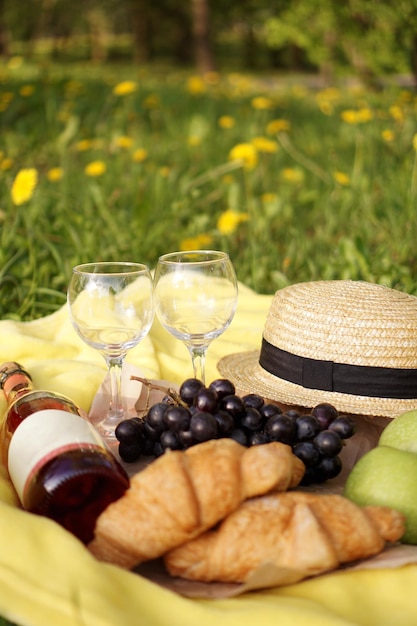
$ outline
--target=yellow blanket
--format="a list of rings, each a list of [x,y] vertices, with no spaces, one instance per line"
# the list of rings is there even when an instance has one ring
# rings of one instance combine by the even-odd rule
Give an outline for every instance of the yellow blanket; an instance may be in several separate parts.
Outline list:
[[[0,474],[0,614],[22,626],[107,626],[119,624],[126,626],[242,626],[256,624],[260,626],[377,626],[415,626],[417,622],[417,604],[412,590],[417,587],[417,565],[408,565],[400,568],[334,573],[283,588],[248,593],[242,596],[218,600],[186,599],[135,574],[96,561],[76,539],[50,520],[31,515],[17,508],[12,491],[3,468]],[[101,356],[83,344],[72,329],[64,307],[53,315],[28,323],[0,321],[0,361],[18,360],[31,371],[36,385],[66,393],[88,410],[105,373],[105,366]],[[272,297],[257,295],[240,284],[238,311],[230,328],[212,344],[208,352],[207,377],[209,381],[217,377],[216,362],[227,353],[259,347],[265,319]],[[129,354],[128,361],[142,370],[145,376],[179,382],[192,374],[189,355],[183,345],[171,337],[155,322],[149,336]]]

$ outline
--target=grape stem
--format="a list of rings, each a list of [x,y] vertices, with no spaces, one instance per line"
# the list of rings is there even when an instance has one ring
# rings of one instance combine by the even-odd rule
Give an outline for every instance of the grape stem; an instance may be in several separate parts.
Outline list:
[[[159,385],[148,379],[132,375],[131,374],[130,380],[135,380],[140,382],[150,389],[161,391],[166,393],[175,403],[183,406],[188,408],[188,406],[181,398],[177,392],[169,387],[165,387],[161,385]]]

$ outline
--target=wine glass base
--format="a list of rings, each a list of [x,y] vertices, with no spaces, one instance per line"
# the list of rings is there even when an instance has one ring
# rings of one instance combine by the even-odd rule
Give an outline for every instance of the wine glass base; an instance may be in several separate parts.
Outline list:
[[[109,416],[105,417],[102,421],[95,424],[95,428],[103,439],[110,444],[114,444],[118,441],[115,434],[115,430],[117,426],[124,418],[123,411],[114,416]]]

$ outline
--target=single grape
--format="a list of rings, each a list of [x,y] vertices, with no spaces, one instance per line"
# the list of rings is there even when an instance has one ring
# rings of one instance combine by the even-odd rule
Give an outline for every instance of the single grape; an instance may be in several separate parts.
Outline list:
[[[342,439],[346,439],[352,437],[356,431],[356,425],[355,421],[351,418],[343,415],[336,418],[329,426],[329,430],[337,432]]]
[[[341,472],[342,466],[341,458],[337,455],[333,457],[323,457],[320,461],[318,465],[314,468],[315,478],[315,482],[321,483],[325,481],[336,477]]]
[[[228,435],[235,427],[235,422],[233,416],[228,413],[229,412],[222,410],[218,410],[214,415],[215,418],[218,424],[218,429],[219,435]]]
[[[115,435],[119,442],[123,442],[128,444],[140,437],[142,432],[142,425],[141,421],[136,418],[128,418],[118,423],[115,429]]]
[[[158,442],[155,442],[153,450],[153,455],[156,459],[157,458],[162,455],[165,451],[165,450],[162,446],[160,441],[156,441]]]
[[[297,410],[293,409],[289,409],[285,411],[285,415],[287,415],[295,419],[297,419],[300,415],[300,414]]]
[[[219,399],[220,399],[228,395],[234,395],[236,391],[234,384],[230,380],[226,379],[217,379],[212,381],[209,385],[209,389],[214,390],[217,394]]]
[[[235,428],[230,434],[230,438],[231,438],[240,444],[244,446],[248,446],[248,437],[244,430],[240,428]]]
[[[145,436],[142,443],[143,447],[142,452],[143,456],[152,457],[154,453],[154,448],[155,444],[158,440],[159,443],[159,439],[157,440],[147,439]]]
[[[160,433],[165,429],[164,414],[167,409],[170,405],[166,403],[162,402],[157,402],[149,408],[146,418],[147,423],[156,431]]]
[[[209,413],[201,412],[197,412],[191,417],[190,424],[190,430],[192,435],[197,441],[201,442],[217,438],[218,432],[218,426],[217,421],[214,416]]]
[[[171,430],[166,430],[161,433],[160,438],[160,443],[163,449],[167,449],[176,450],[181,449],[181,444],[175,432]]]
[[[250,432],[247,434],[248,444],[250,446],[257,445],[261,445],[267,443],[268,443],[268,439],[264,432],[258,431],[254,431],[256,432]]]
[[[313,467],[319,462],[320,458],[320,454],[317,449],[312,442],[306,441],[296,443],[293,448],[293,453],[308,467]]]
[[[184,381],[181,385],[179,391],[179,395],[182,401],[186,403],[189,406],[191,406],[198,391],[202,388],[204,388],[203,382],[195,378],[189,378]]]
[[[341,450],[343,446],[342,440],[339,435],[335,432],[330,430],[323,430],[313,440],[314,444],[322,456],[327,457],[332,457],[337,455]]]
[[[268,419],[265,425],[265,433],[270,441],[278,441],[290,445],[295,441],[296,435],[296,425],[293,419],[283,414],[277,414]]]
[[[262,415],[266,420],[273,416],[282,414],[283,413],[281,409],[281,408],[274,404],[270,403],[266,403],[259,409]]]
[[[239,417],[244,412],[245,408],[244,404],[241,398],[235,394],[231,394],[221,398],[220,403],[220,408],[226,411],[231,414],[234,418]]]
[[[132,463],[138,460],[141,456],[143,452],[143,448],[142,443],[140,439],[136,439],[129,442],[125,441],[120,442],[118,448],[119,455],[122,460],[127,463]]]
[[[240,416],[240,425],[244,428],[251,431],[257,431],[261,429],[263,424],[263,417],[259,411],[255,408],[247,406],[243,415]]]
[[[296,437],[298,441],[304,441],[313,439],[321,430],[319,422],[315,416],[307,414],[297,418],[295,422],[296,426]]]
[[[318,420],[320,424],[322,430],[326,430],[329,426],[332,421],[338,416],[338,412],[334,406],[328,403],[320,403],[311,410],[311,414],[315,416]]]
[[[177,433],[178,440],[184,448],[188,448],[197,443],[190,430],[182,430]]]
[[[147,420],[144,421],[143,430],[143,435],[145,439],[154,442],[158,440],[160,432],[154,429],[151,425]]]
[[[173,431],[188,430],[191,417],[190,413],[186,407],[178,405],[172,405],[167,408],[163,416],[164,423],[168,429]]]
[[[243,402],[246,407],[251,407],[259,410],[264,404],[264,400],[263,397],[255,393],[251,393],[242,397]]]
[[[206,412],[213,414],[217,410],[218,402],[218,397],[217,392],[213,389],[203,387],[199,390],[195,396],[193,404],[199,411]]]

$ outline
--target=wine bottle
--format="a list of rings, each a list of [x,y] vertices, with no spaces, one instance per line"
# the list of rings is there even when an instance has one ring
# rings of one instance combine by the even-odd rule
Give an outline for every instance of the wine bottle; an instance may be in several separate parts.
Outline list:
[[[94,427],[71,399],[56,393],[35,389],[30,374],[17,362],[7,362],[0,366],[0,387],[4,392],[7,403],[1,434],[2,458],[23,508],[28,511],[51,518],[78,537],[85,544],[92,540],[97,517],[110,503],[123,495],[129,485],[129,479],[126,472],[105,444]]]

